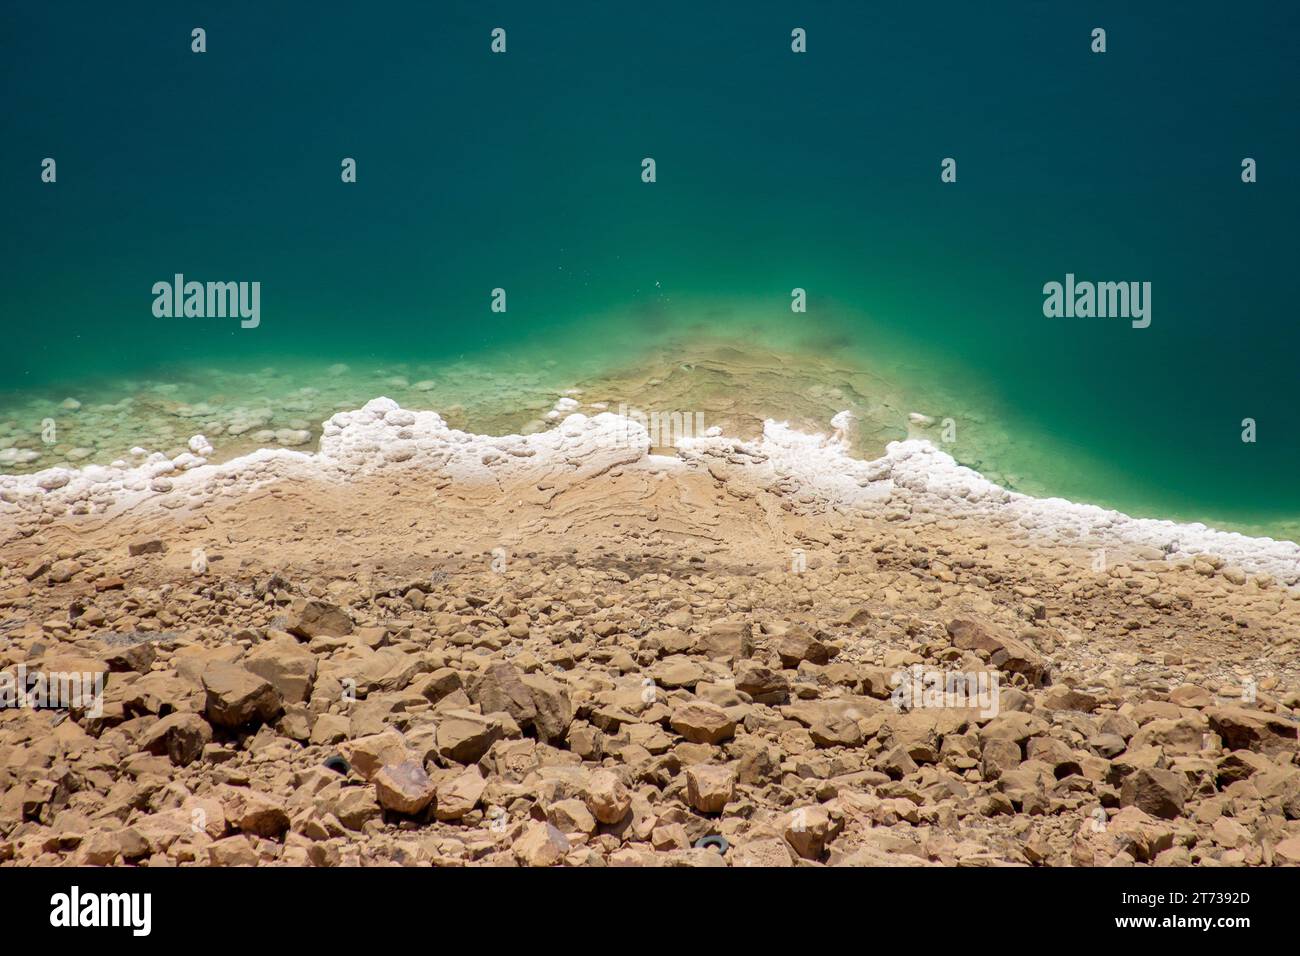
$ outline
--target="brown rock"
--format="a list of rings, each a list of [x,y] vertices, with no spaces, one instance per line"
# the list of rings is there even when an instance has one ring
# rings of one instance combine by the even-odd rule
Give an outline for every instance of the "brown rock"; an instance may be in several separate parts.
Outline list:
[[[401,814],[412,815],[420,813],[433,801],[436,791],[434,784],[419,762],[411,759],[398,764],[385,766],[374,776],[375,796],[381,807]]]
[[[619,823],[627,814],[631,806],[631,795],[618,776],[607,770],[598,770],[592,774],[583,795],[588,808],[599,822],[610,825]]]
[[[435,813],[437,820],[448,821],[459,820],[476,807],[488,784],[477,766],[470,766],[463,771],[448,779],[437,787]]]
[[[1022,757],[1020,746],[1011,740],[995,737],[986,740],[983,746],[981,762],[981,773],[985,780],[994,781],[1004,774],[1019,767]]]
[[[771,836],[745,841],[733,849],[729,855],[732,867],[789,867],[795,865],[795,861],[786,841],[779,837]]]
[[[729,767],[705,764],[697,764],[686,769],[688,803],[700,813],[713,814],[720,813],[733,796],[736,781],[735,774]]]
[[[437,727],[436,742],[439,753],[457,762],[466,764],[476,762],[486,753],[493,743],[503,735],[503,728],[499,722],[471,711],[456,710],[447,712]]]
[[[1135,806],[1151,816],[1170,820],[1180,815],[1190,790],[1185,776],[1178,772],[1153,768],[1139,768],[1126,777],[1121,788],[1120,806]]]
[[[189,712],[177,712],[161,719],[146,731],[138,741],[141,750],[156,755],[167,755],[177,766],[185,766],[198,759],[202,754],[204,746],[212,741],[212,731],[210,725],[197,714]]]
[[[876,767],[893,779],[900,779],[914,773],[919,767],[903,745],[897,745],[876,759]]]
[[[1232,750],[1245,749],[1271,755],[1295,752],[1297,745],[1297,736],[1300,731],[1300,723],[1274,714],[1239,706],[1227,706],[1205,709],[1204,714],[1209,722],[1211,729],[1221,737],[1227,747]]]
[[[788,629],[775,643],[774,647],[784,668],[795,668],[803,661],[821,665],[828,663],[832,655],[829,647],[816,639],[804,628],[796,625]]]
[[[1031,648],[1021,641],[1001,633],[991,626],[968,620],[957,619],[948,623],[947,629],[954,645],[959,649],[986,652],[991,665],[1009,673],[1022,673],[1034,686],[1041,686],[1050,679],[1048,664]]]
[[[521,726],[529,725],[536,713],[531,691],[523,682],[517,669],[511,664],[498,661],[490,665],[473,679],[469,688],[469,695],[472,701],[478,704],[484,713],[506,712]]]
[[[750,656],[750,628],[747,622],[729,621],[720,621],[712,624],[705,635],[696,642],[693,649],[695,653],[714,659],[737,659]]]
[[[801,858],[813,860],[820,859],[832,834],[833,828],[831,816],[825,808],[819,805],[797,807],[789,813],[784,833],[785,839]]]
[[[840,713],[828,712],[823,718],[809,727],[809,733],[817,747],[858,747],[863,741],[863,735],[857,722]]]
[[[670,722],[671,728],[692,743],[716,744],[733,737],[737,724],[722,708],[704,701],[692,701],[681,706],[673,712]]]
[[[209,863],[213,866],[255,866],[258,862],[258,857],[251,841],[243,834],[233,836],[211,843],[207,848]]]
[[[273,839],[278,837],[289,827],[289,821],[282,798],[246,787],[222,786],[216,790],[216,798],[221,802],[226,820],[241,831]]]
[[[597,822],[585,803],[581,800],[570,798],[553,803],[547,810],[547,820],[563,833],[579,832],[589,834],[594,833],[597,827]]]
[[[402,763],[411,758],[410,749],[405,738],[400,731],[391,728],[379,733],[366,735],[341,743],[339,749],[354,771],[367,781],[371,781],[384,765]],[[324,720],[332,715],[323,715],[319,720]]]
[[[529,690],[535,711],[531,722],[539,739],[545,742],[563,740],[574,718],[574,708],[568,689],[557,681],[540,674],[529,674],[521,678],[522,684]]]
[[[448,695],[463,689],[463,682],[460,673],[452,668],[444,667],[431,672],[418,691],[432,703],[437,703]]]
[[[284,701],[294,703],[302,703],[310,698],[317,672],[317,659],[315,654],[288,638],[267,642],[257,647],[241,661],[247,670],[262,677],[273,685]]]
[[[53,563],[50,567],[48,579],[50,583],[57,584],[65,583],[82,570],[81,566],[75,559],[64,559]]]
[[[354,627],[353,622],[347,613],[337,605],[317,600],[297,600],[291,606],[290,619],[285,629],[294,635],[311,639],[318,636],[339,637],[350,634]]]
[[[271,721],[281,710],[280,695],[269,682],[239,665],[213,661],[204,668],[201,679],[206,695],[205,712],[211,723],[228,728],[237,728],[254,721]]]
[[[1062,684],[1047,689],[1039,697],[1037,703],[1039,707],[1049,710],[1058,710],[1077,711],[1089,713],[1094,712],[1099,704],[1098,699],[1092,695],[1074,689]]]
[[[735,672],[736,678],[735,683],[736,689],[751,696],[756,702],[766,704],[783,704],[789,699],[789,682],[783,674],[752,660],[743,660],[736,665]]]
[[[102,653],[102,658],[111,672],[133,672],[148,674],[157,655],[153,642],[145,640],[129,644],[112,646]]]
[[[1273,852],[1274,860],[1283,865],[1294,866],[1300,866],[1300,837],[1290,837],[1273,846]]]
[[[346,787],[333,802],[333,813],[344,827],[354,831],[361,831],[367,823],[380,817],[381,810],[373,787]]]
[[[554,826],[546,822],[536,821],[530,825],[512,846],[512,851],[521,864],[531,867],[546,867],[561,862],[570,849],[570,844],[566,836]]]

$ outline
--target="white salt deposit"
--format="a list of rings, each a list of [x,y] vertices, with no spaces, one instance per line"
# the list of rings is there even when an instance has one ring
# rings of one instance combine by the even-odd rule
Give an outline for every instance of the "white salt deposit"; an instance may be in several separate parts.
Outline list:
[[[0,541],[14,530],[61,514],[107,514],[150,501],[166,507],[202,507],[206,502],[285,478],[343,481],[397,467],[432,470],[463,483],[537,482],[561,474],[578,478],[593,477],[620,465],[662,469],[725,465],[728,479],[759,488],[778,489],[806,509],[888,513],[918,521],[975,517],[1017,533],[1089,547],[1142,546],[1176,559],[1211,553],[1246,571],[1271,574],[1290,586],[1300,582],[1300,544],[1209,529],[1205,525],[1137,518],[1056,498],[1040,499],[1002,489],[923,439],[891,442],[882,458],[869,462],[849,457],[845,443],[767,420],[762,437],[750,442],[726,437],[713,427],[704,436],[679,440],[678,459],[651,456],[649,436],[641,423],[613,413],[568,414],[552,428],[530,435],[485,436],[451,429],[437,412],[404,410],[388,398],[376,398],[357,410],[337,413],[324,424],[319,450],[313,453],[280,448],[266,448],[219,465],[207,464],[212,445],[200,434],[190,439],[189,451],[174,458],[133,447],[134,462],[72,469],[52,468],[30,475],[0,477]],[[833,431],[841,434],[850,422],[847,411],[832,418]],[[579,403],[565,395],[553,413],[571,412]]]

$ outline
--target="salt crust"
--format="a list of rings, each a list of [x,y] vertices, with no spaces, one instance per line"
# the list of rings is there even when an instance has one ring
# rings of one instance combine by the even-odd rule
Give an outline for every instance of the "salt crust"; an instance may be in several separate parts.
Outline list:
[[[677,459],[649,454],[650,438],[642,424],[614,413],[568,414],[550,430],[530,435],[481,436],[449,428],[437,412],[405,410],[382,396],[325,422],[318,452],[266,448],[215,466],[199,453],[212,454],[208,441],[197,434],[177,458],[132,449],[137,462],[49,469],[29,475],[0,476],[0,525],[26,525],[64,514],[108,514],[145,507],[194,508],[221,496],[237,495],[270,482],[284,479],[346,481],[394,468],[433,470],[457,482],[498,484],[588,479],[620,466],[664,472],[705,466],[746,487],[777,491],[810,511],[870,512],[927,521],[975,517],[1004,529],[1005,535],[1083,547],[1156,549],[1172,560],[1208,553],[1251,573],[1269,573],[1290,586],[1300,581],[1300,544],[1213,530],[1203,524],[1134,518],[1118,512],[1056,498],[1037,498],[1000,488],[925,440],[891,441],[882,457],[868,462],[850,457],[844,440],[847,412],[832,418],[833,435],[807,434],[767,419],[761,439],[745,441],[716,434],[680,439]],[[567,398],[556,412],[575,407]]]

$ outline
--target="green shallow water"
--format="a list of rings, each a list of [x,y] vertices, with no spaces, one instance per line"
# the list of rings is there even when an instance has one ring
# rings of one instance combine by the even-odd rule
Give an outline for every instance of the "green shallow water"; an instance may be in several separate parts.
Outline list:
[[[115,457],[134,443],[166,450],[239,408],[257,425],[216,444],[226,453],[264,431],[313,429],[330,411],[380,395],[445,412],[453,424],[488,432],[537,426],[561,390],[574,386],[655,409],[732,391],[763,415],[813,419],[843,395],[867,422],[859,453],[908,432],[907,411],[955,420],[955,457],[1015,489],[1293,539],[1300,514],[1293,269],[1300,190],[1284,166],[1300,145],[1293,109],[1300,71],[1290,43],[1300,17],[1288,4],[1225,20],[1213,4],[1186,4],[1177,19],[1109,3],[1085,12],[1025,1],[978,11],[953,2],[891,10],[839,3],[657,4],[645,9],[581,1],[563,5],[449,3],[397,13],[348,7],[187,9],[157,2],[116,10],[10,7],[0,14],[0,131],[8,148],[0,156],[0,306],[7,346],[0,356],[0,445],[42,454],[7,471]],[[262,282],[262,325],[242,331],[232,319],[155,319],[150,288],[179,271],[194,279]],[[1065,277],[1153,283],[1152,324],[1043,317],[1041,287]],[[634,372],[722,341],[740,358],[670,390]],[[741,358],[781,352],[780,372],[751,375]],[[1238,166],[1243,155],[1259,159],[1260,182],[1242,185]],[[1088,32],[1106,25],[1110,51],[1089,54]],[[210,52],[189,53],[189,29],[206,26]],[[507,27],[508,53],[488,53],[488,31]],[[958,183],[939,183],[939,159],[958,158]],[[341,157],[358,158],[358,183],[339,183]],[[808,29],[809,53],[790,53],[789,29]],[[39,183],[39,160],[57,158],[58,183]],[[789,312],[793,287],[808,290],[807,314]],[[643,156],[657,159],[658,182],[639,181]],[[1257,419],[1258,442],[1239,440],[1244,417]],[[488,309],[495,287],[507,289],[506,313]],[[39,440],[44,419],[56,420],[56,444]]]

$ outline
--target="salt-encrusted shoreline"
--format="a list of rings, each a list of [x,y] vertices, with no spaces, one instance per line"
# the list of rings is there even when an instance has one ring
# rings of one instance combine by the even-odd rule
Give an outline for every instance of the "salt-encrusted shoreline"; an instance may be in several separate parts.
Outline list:
[[[382,396],[353,411],[338,413],[325,422],[319,450],[313,453],[265,448],[218,465],[207,462],[211,447],[201,435],[191,439],[189,452],[173,458],[136,449],[135,461],[76,469],[54,468],[28,475],[0,477],[0,520],[10,527],[2,540],[32,533],[33,528],[63,515],[93,514],[107,516],[144,507],[192,508],[281,479],[346,481],[395,467],[428,470],[464,484],[538,484],[552,477],[592,478],[619,466],[658,469],[705,468],[743,486],[782,493],[806,510],[884,513],[913,521],[976,518],[1049,543],[1096,549],[1122,547],[1150,548],[1172,560],[1213,554],[1245,572],[1270,574],[1289,586],[1300,582],[1300,544],[1215,530],[1202,524],[1135,518],[1100,507],[1053,498],[1040,499],[1001,488],[923,439],[890,442],[883,457],[868,461],[851,458],[842,437],[846,422],[843,412],[834,419],[835,435],[806,434],[767,419],[761,438],[749,441],[726,437],[713,428],[706,436],[680,439],[677,458],[652,455],[649,434],[636,420],[608,412],[568,415],[552,429],[529,435],[479,435],[449,428],[437,412],[405,410]]]

